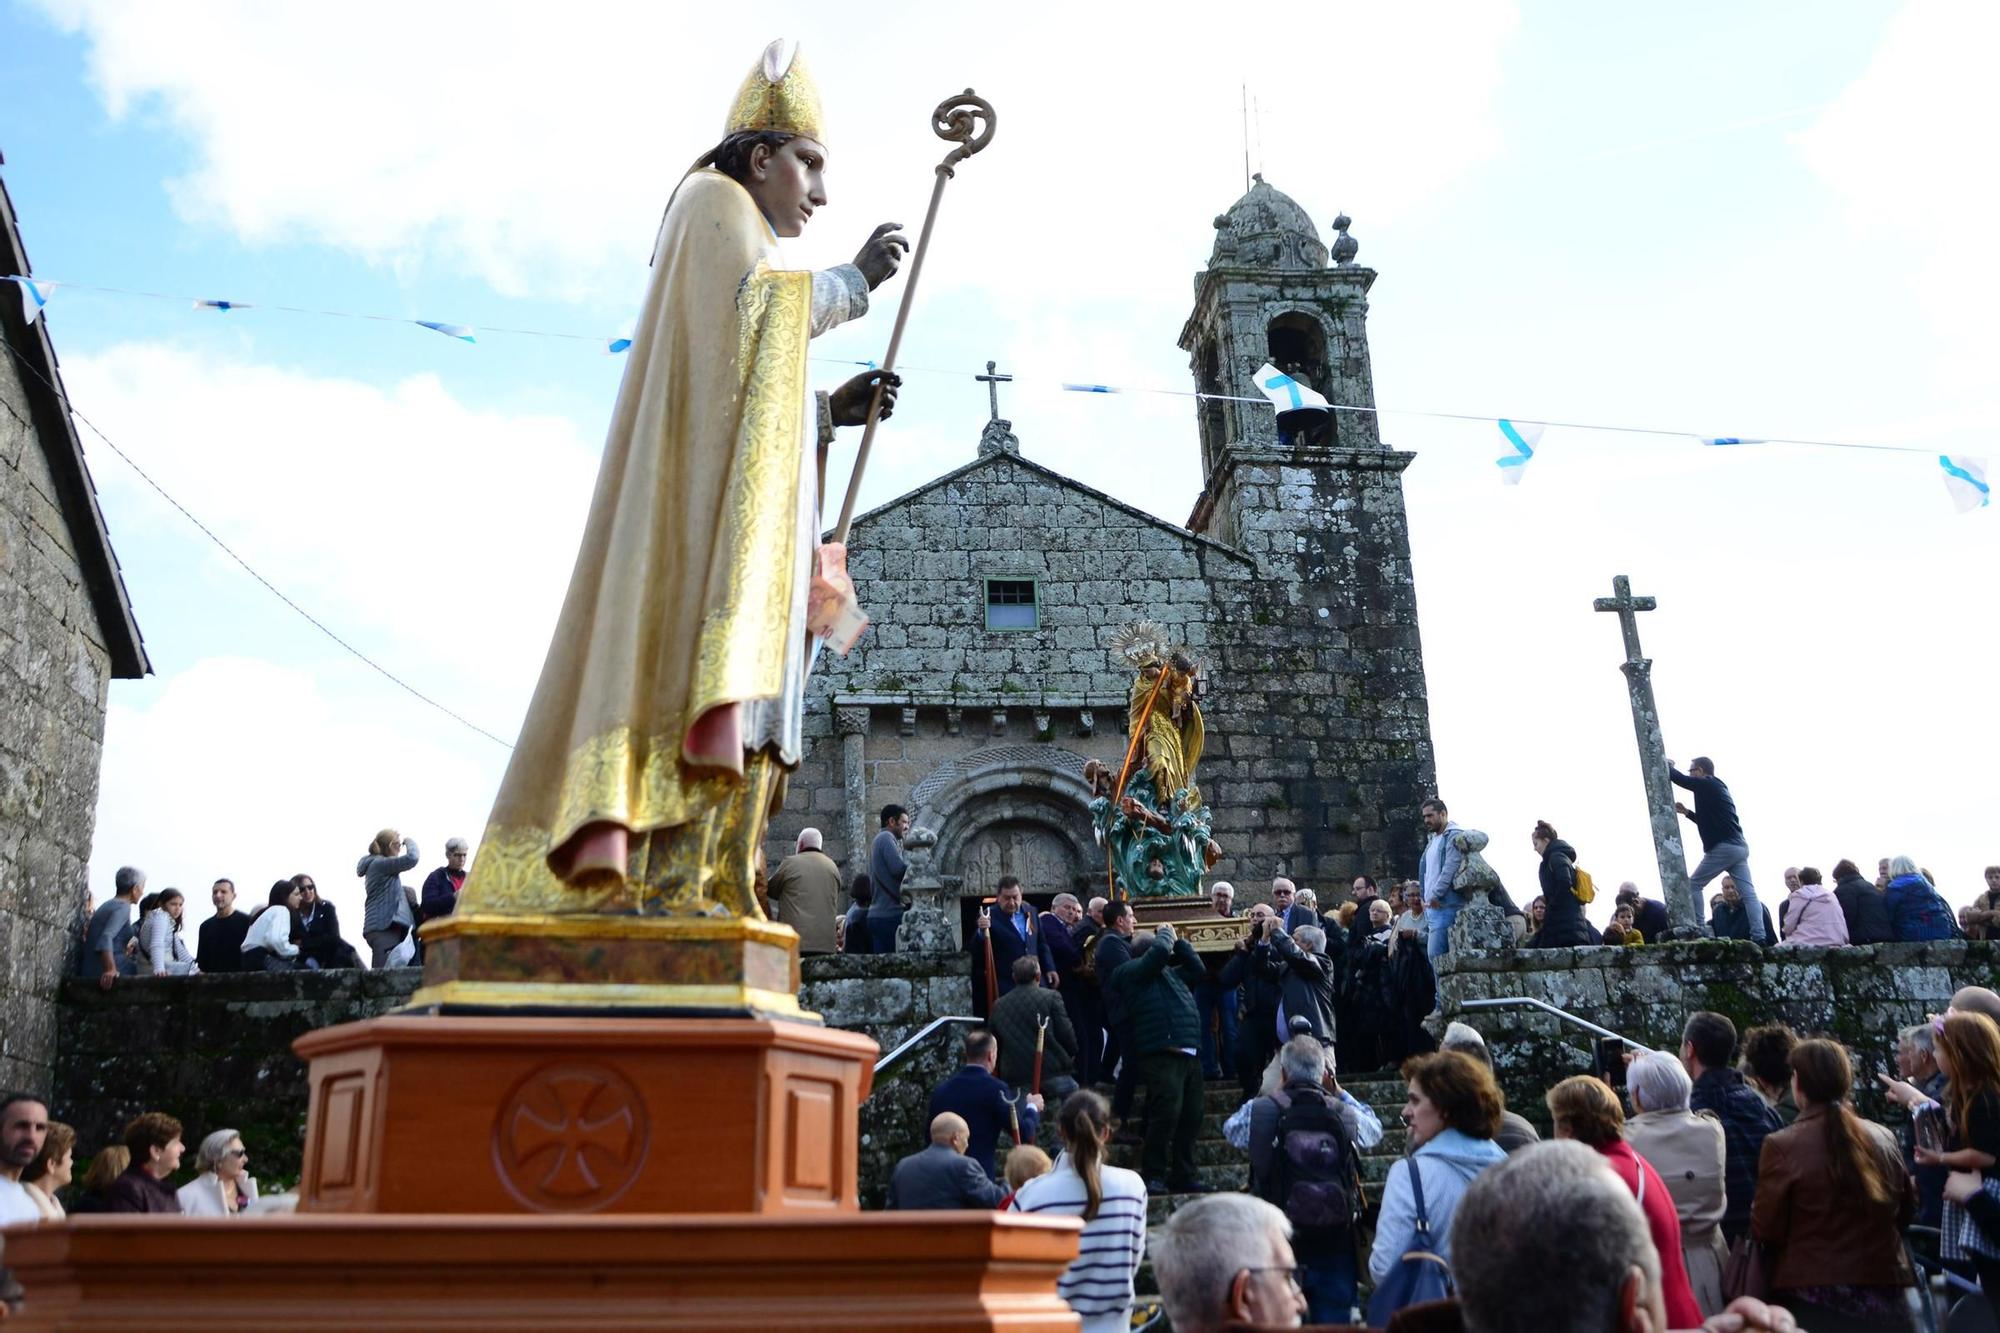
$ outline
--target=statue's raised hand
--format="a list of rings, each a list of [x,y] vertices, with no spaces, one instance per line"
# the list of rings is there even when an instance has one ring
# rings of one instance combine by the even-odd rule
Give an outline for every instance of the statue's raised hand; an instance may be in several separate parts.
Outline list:
[[[904,255],[910,248],[908,239],[901,233],[901,223],[885,223],[876,227],[853,260],[872,291],[897,272]]]
[[[899,375],[874,368],[855,376],[831,392],[829,399],[829,408],[834,426],[853,426],[865,424],[870,403],[878,385],[882,386],[882,405],[878,415],[883,421],[892,416],[898,392],[902,382]]]

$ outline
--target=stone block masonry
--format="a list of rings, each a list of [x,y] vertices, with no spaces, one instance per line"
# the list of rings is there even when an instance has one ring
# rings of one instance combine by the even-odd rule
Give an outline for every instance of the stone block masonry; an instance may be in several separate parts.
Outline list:
[[[1574,1027],[1529,1010],[1466,1011],[1466,999],[1524,997],[1545,1001],[1653,1048],[1678,1054],[1686,1016],[1701,1009],[1725,1014],[1742,1030],[1770,1023],[1786,1023],[1802,1036],[1824,1036],[1841,1041],[1856,1061],[1854,1101],[1871,1118],[1885,1118],[1874,1075],[1893,1071],[1896,1032],[1945,1011],[1955,990],[1968,984],[2000,988],[2000,942],[1945,941],[1838,948],[1761,948],[1740,940],[1649,946],[1507,951],[1447,956],[1439,967],[1443,1019],[1467,1021],[1486,1036],[1511,1107],[1547,1123],[1541,1095],[1564,1075],[1589,1071],[1588,1038]]]
[[[111,662],[46,455],[32,427],[27,392],[12,357],[0,355],[0,960],[0,1086],[47,1090],[55,1042],[55,990],[82,930]]]

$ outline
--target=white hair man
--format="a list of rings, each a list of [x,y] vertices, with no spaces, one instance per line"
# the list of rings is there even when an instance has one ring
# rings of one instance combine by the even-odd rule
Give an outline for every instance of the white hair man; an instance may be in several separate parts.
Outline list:
[[[1202,956],[1208,979],[1195,989],[1200,1037],[1199,1054],[1204,1078],[1211,1080],[1235,1076],[1234,1060],[1238,1037],[1238,991],[1236,986],[1223,987],[1220,976],[1229,955],[1210,953]],[[1217,917],[1234,917],[1235,888],[1232,883],[1218,879],[1210,887],[1211,905]]]
[[[1361,1201],[1352,1194],[1350,1173],[1359,1167],[1352,1153],[1374,1147],[1384,1136],[1377,1114],[1340,1088],[1333,1077],[1333,1049],[1304,1034],[1289,1039],[1278,1055],[1278,1087],[1250,1102],[1246,1139],[1251,1162],[1251,1192],[1285,1210],[1293,1228],[1292,1243],[1311,1320],[1316,1324],[1346,1323],[1353,1305],[1358,1277],[1353,1219]]]
[[[1441,1043],[1441,1049],[1463,1053],[1492,1070],[1493,1066],[1491,1055],[1482,1035],[1475,1029],[1462,1022],[1454,1021],[1448,1025]],[[1532,1123],[1510,1110],[1503,1110],[1500,1123],[1493,1140],[1509,1155],[1541,1139],[1539,1133]]]
[[[799,934],[801,955],[835,953],[843,922],[842,900],[846,897],[839,868],[824,852],[822,831],[811,826],[800,829],[793,854],[785,858],[769,876],[767,891],[775,920],[792,927]]]
[[[449,916],[455,911],[457,897],[467,877],[470,852],[469,842],[461,837],[450,837],[445,844],[446,864],[428,875],[421,889],[418,915],[421,923]],[[321,966],[334,965],[322,958]],[[359,966],[357,957],[351,965]],[[328,910],[334,905],[326,903]]]
[[[1154,1268],[1167,1314],[1176,1333],[1216,1333],[1230,1323],[1297,1328],[1306,1310],[1305,1298],[1295,1279],[1295,1260],[1290,1243],[1291,1227],[1283,1212],[1265,1201],[1244,1194],[1224,1193],[1201,1198],[1174,1213],[1152,1244]]]

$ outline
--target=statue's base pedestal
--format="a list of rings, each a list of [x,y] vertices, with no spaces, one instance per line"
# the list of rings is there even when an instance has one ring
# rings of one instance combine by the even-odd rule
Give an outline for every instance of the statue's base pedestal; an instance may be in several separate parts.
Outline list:
[[[290,1330],[522,1329],[851,1330],[1074,1332],[1079,1322],[1056,1294],[1056,1280],[1077,1252],[1078,1222],[976,1211],[861,1214],[856,1189],[858,1114],[878,1047],[865,1037],[792,1020],[564,1017],[393,1016],[312,1032],[295,1044],[310,1064],[311,1096],[300,1213],[243,1219],[92,1216],[8,1233],[5,1259],[26,1296],[9,1329]]]
[[[858,1113],[871,1081],[876,1044],[861,1035],[795,1022],[741,1019],[564,1018],[391,1016],[324,1029],[300,1038],[294,1047],[310,1064],[309,1120],[299,1199],[304,1211],[378,1213],[833,1213],[858,1209],[856,1185]]]
[[[964,1211],[945,1213],[853,1213],[821,1218],[714,1216],[473,1217],[297,1215],[248,1219],[87,1216],[62,1224],[13,1229],[6,1237],[6,1261],[27,1294],[9,1329],[211,1330],[582,1330],[853,1331],[1075,1333],[1079,1322],[1055,1293],[1055,1281],[1078,1249],[1075,1220]],[[441,1171],[426,1176],[440,1190],[451,1184]],[[704,1126],[691,1121],[684,1132],[699,1138]]]
[[[425,925],[420,933],[426,949],[424,985],[411,997],[410,1010],[437,1013],[544,1013],[568,1015],[591,1011],[817,1019],[799,1010],[797,936],[787,925],[744,918],[588,915],[509,915],[464,913]]]
[[[1201,954],[1232,951],[1238,942],[1248,938],[1249,920],[1247,916],[1229,917],[1217,916],[1210,900],[1203,895],[1170,898],[1132,898],[1136,930],[1149,931],[1168,923]]]

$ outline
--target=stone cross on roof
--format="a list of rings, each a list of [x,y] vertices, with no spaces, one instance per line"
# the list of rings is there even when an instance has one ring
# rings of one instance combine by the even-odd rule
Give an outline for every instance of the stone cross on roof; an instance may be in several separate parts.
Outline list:
[[[997,361],[989,360],[986,364],[986,374],[975,376],[975,380],[987,383],[989,388],[991,421],[1002,421],[998,409],[997,384],[1003,382],[1012,382],[1013,375],[996,373]]]
[[[997,389],[999,383],[1012,381],[1012,374],[997,373],[997,362],[990,360],[986,364],[986,374],[974,376],[977,381],[986,383],[989,389],[990,419],[983,429],[978,450],[980,457],[995,453],[1019,454],[1020,450],[1019,439],[1011,432],[1011,422],[999,416]]]

